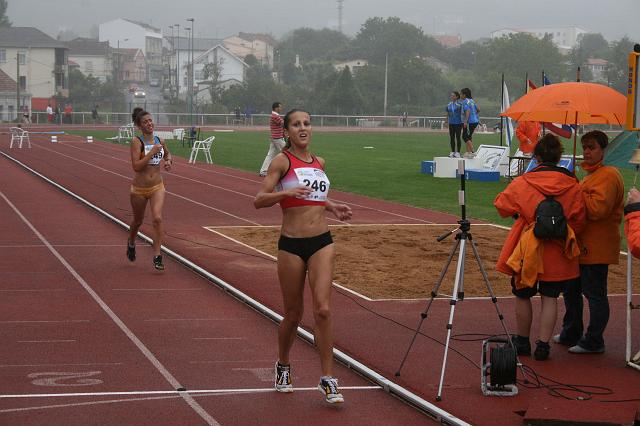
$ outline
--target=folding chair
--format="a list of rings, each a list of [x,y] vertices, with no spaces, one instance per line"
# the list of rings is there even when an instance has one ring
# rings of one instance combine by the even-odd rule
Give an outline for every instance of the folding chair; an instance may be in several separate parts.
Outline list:
[[[214,140],[216,136],[211,136],[206,139],[202,141],[195,141],[193,144],[189,160],[189,163],[195,163],[197,159],[198,152],[202,151],[204,154],[206,162],[210,164],[212,163],[212,159],[210,151]]]
[[[18,148],[22,148],[23,141],[26,140],[29,148],[31,148],[30,140],[28,131],[18,127],[11,127],[10,130],[11,135],[10,148],[12,148],[15,140],[18,145]]]

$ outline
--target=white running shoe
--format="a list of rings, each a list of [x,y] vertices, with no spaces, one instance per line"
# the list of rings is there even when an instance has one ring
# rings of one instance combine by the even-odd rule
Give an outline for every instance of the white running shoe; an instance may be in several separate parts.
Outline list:
[[[455,158],[455,154],[454,152],[450,152],[448,156],[450,158]]]
[[[461,156],[459,152],[454,152],[453,158],[461,158]]]
[[[321,377],[320,381],[318,385],[318,389],[325,397],[326,402],[331,403],[343,403],[344,401],[343,395],[339,391],[338,384],[338,380],[333,377]]]
[[[293,392],[293,388],[291,380],[291,372],[290,365],[282,365],[278,362],[276,362],[275,367],[275,387],[276,391],[280,392],[287,393]]]

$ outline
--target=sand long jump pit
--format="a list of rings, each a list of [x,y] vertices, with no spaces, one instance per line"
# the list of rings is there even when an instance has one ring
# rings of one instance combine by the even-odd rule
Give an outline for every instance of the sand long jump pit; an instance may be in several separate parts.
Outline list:
[[[457,224],[446,225],[416,224],[398,225],[375,224],[371,225],[331,225],[330,229],[336,246],[336,268],[334,282],[372,300],[429,298],[432,291],[455,243],[455,232],[440,243],[435,239],[446,232],[457,228]],[[472,224],[470,231],[493,290],[496,296],[511,296],[510,277],[495,271],[495,265],[508,232],[505,228],[488,224]],[[210,231],[220,234],[275,257],[280,227],[204,227]],[[464,287],[465,297],[488,297],[489,293],[469,243],[467,243],[464,270]],[[619,264],[610,266],[608,289],[610,294],[626,294],[626,256],[621,254]],[[457,251],[438,291],[439,296],[450,297],[453,289],[458,257]],[[634,259],[634,270],[639,271],[640,261]]]

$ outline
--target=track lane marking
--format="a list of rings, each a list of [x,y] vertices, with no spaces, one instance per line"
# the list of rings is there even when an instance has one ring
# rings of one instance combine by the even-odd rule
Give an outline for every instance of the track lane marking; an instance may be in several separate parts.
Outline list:
[[[183,386],[178,381],[163,365],[144,344],[126,325],[100,297],[92,288],[66,260],[48,241],[7,197],[1,190],[0,197],[13,209],[16,214],[31,230],[58,260],[80,284],[85,290],[112,320],[143,354],[174,389],[182,388]],[[188,394],[184,393],[179,393],[187,403],[209,425],[219,425],[219,423],[201,406]]]

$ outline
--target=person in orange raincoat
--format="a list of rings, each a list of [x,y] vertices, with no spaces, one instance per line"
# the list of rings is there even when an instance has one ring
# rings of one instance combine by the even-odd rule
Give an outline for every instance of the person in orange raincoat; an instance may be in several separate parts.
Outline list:
[[[634,257],[640,258],[640,190],[633,188],[629,191],[627,204],[624,208],[625,223],[624,230],[625,236],[627,240],[628,249]]]
[[[541,133],[541,123],[534,121],[520,121],[516,129],[516,136],[519,141],[519,149],[523,154],[532,155],[533,152]]]
[[[609,319],[610,311],[607,294],[608,265],[618,264],[620,247],[620,223],[623,217],[624,187],[623,180],[617,168],[603,165],[604,151],[608,144],[608,137],[604,132],[596,130],[584,134],[581,139],[584,159],[580,167],[588,173],[580,184],[584,195],[588,219],[584,231],[578,236],[581,250],[580,261],[580,285],[570,289],[564,294],[565,311],[562,330],[559,335],[554,336],[554,342],[570,346],[569,353],[579,354],[603,353],[605,349],[603,334]],[[583,335],[583,294],[586,298],[589,306],[589,324]]]
[[[505,241],[496,266],[498,271],[512,276],[512,292],[516,297],[516,315],[517,333],[511,337],[518,355],[531,355],[531,344],[529,338],[533,316],[531,298],[540,292],[542,305],[540,321],[539,334],[534,355],[537,360],[548,359],[550,350],[549,341],[552,335],[557,315],[557,298],[568,286],[577,286],[580,274],[577,248],[573,253],[567,253],[564,241],[552,240],[539,240],[534,242],[539,254],[539,258],[534,266],[539,271],[531,287],[527,285],[510,265],[518,264],[514,259],[526,238],[528,244],[537,239],[533,235],[532,226],[535,222],[535,213],[538,205],[547,195],[551,196],[562,205],[564,214],[570,229],[570,235],[579,233],[584,227],[586,220],[586,210],[579,182],[573,173],[556,165],[559,161],[563,150],[560,140],[554,134],[547,134],[539,140],[534,149],[533,154],[540,165],[531,171],[513,180],[494,200],[494,205],[502,217],[512,217],[517,218]],[[527,258],[520,258],[520,262],[536,262],[535,255]]]

